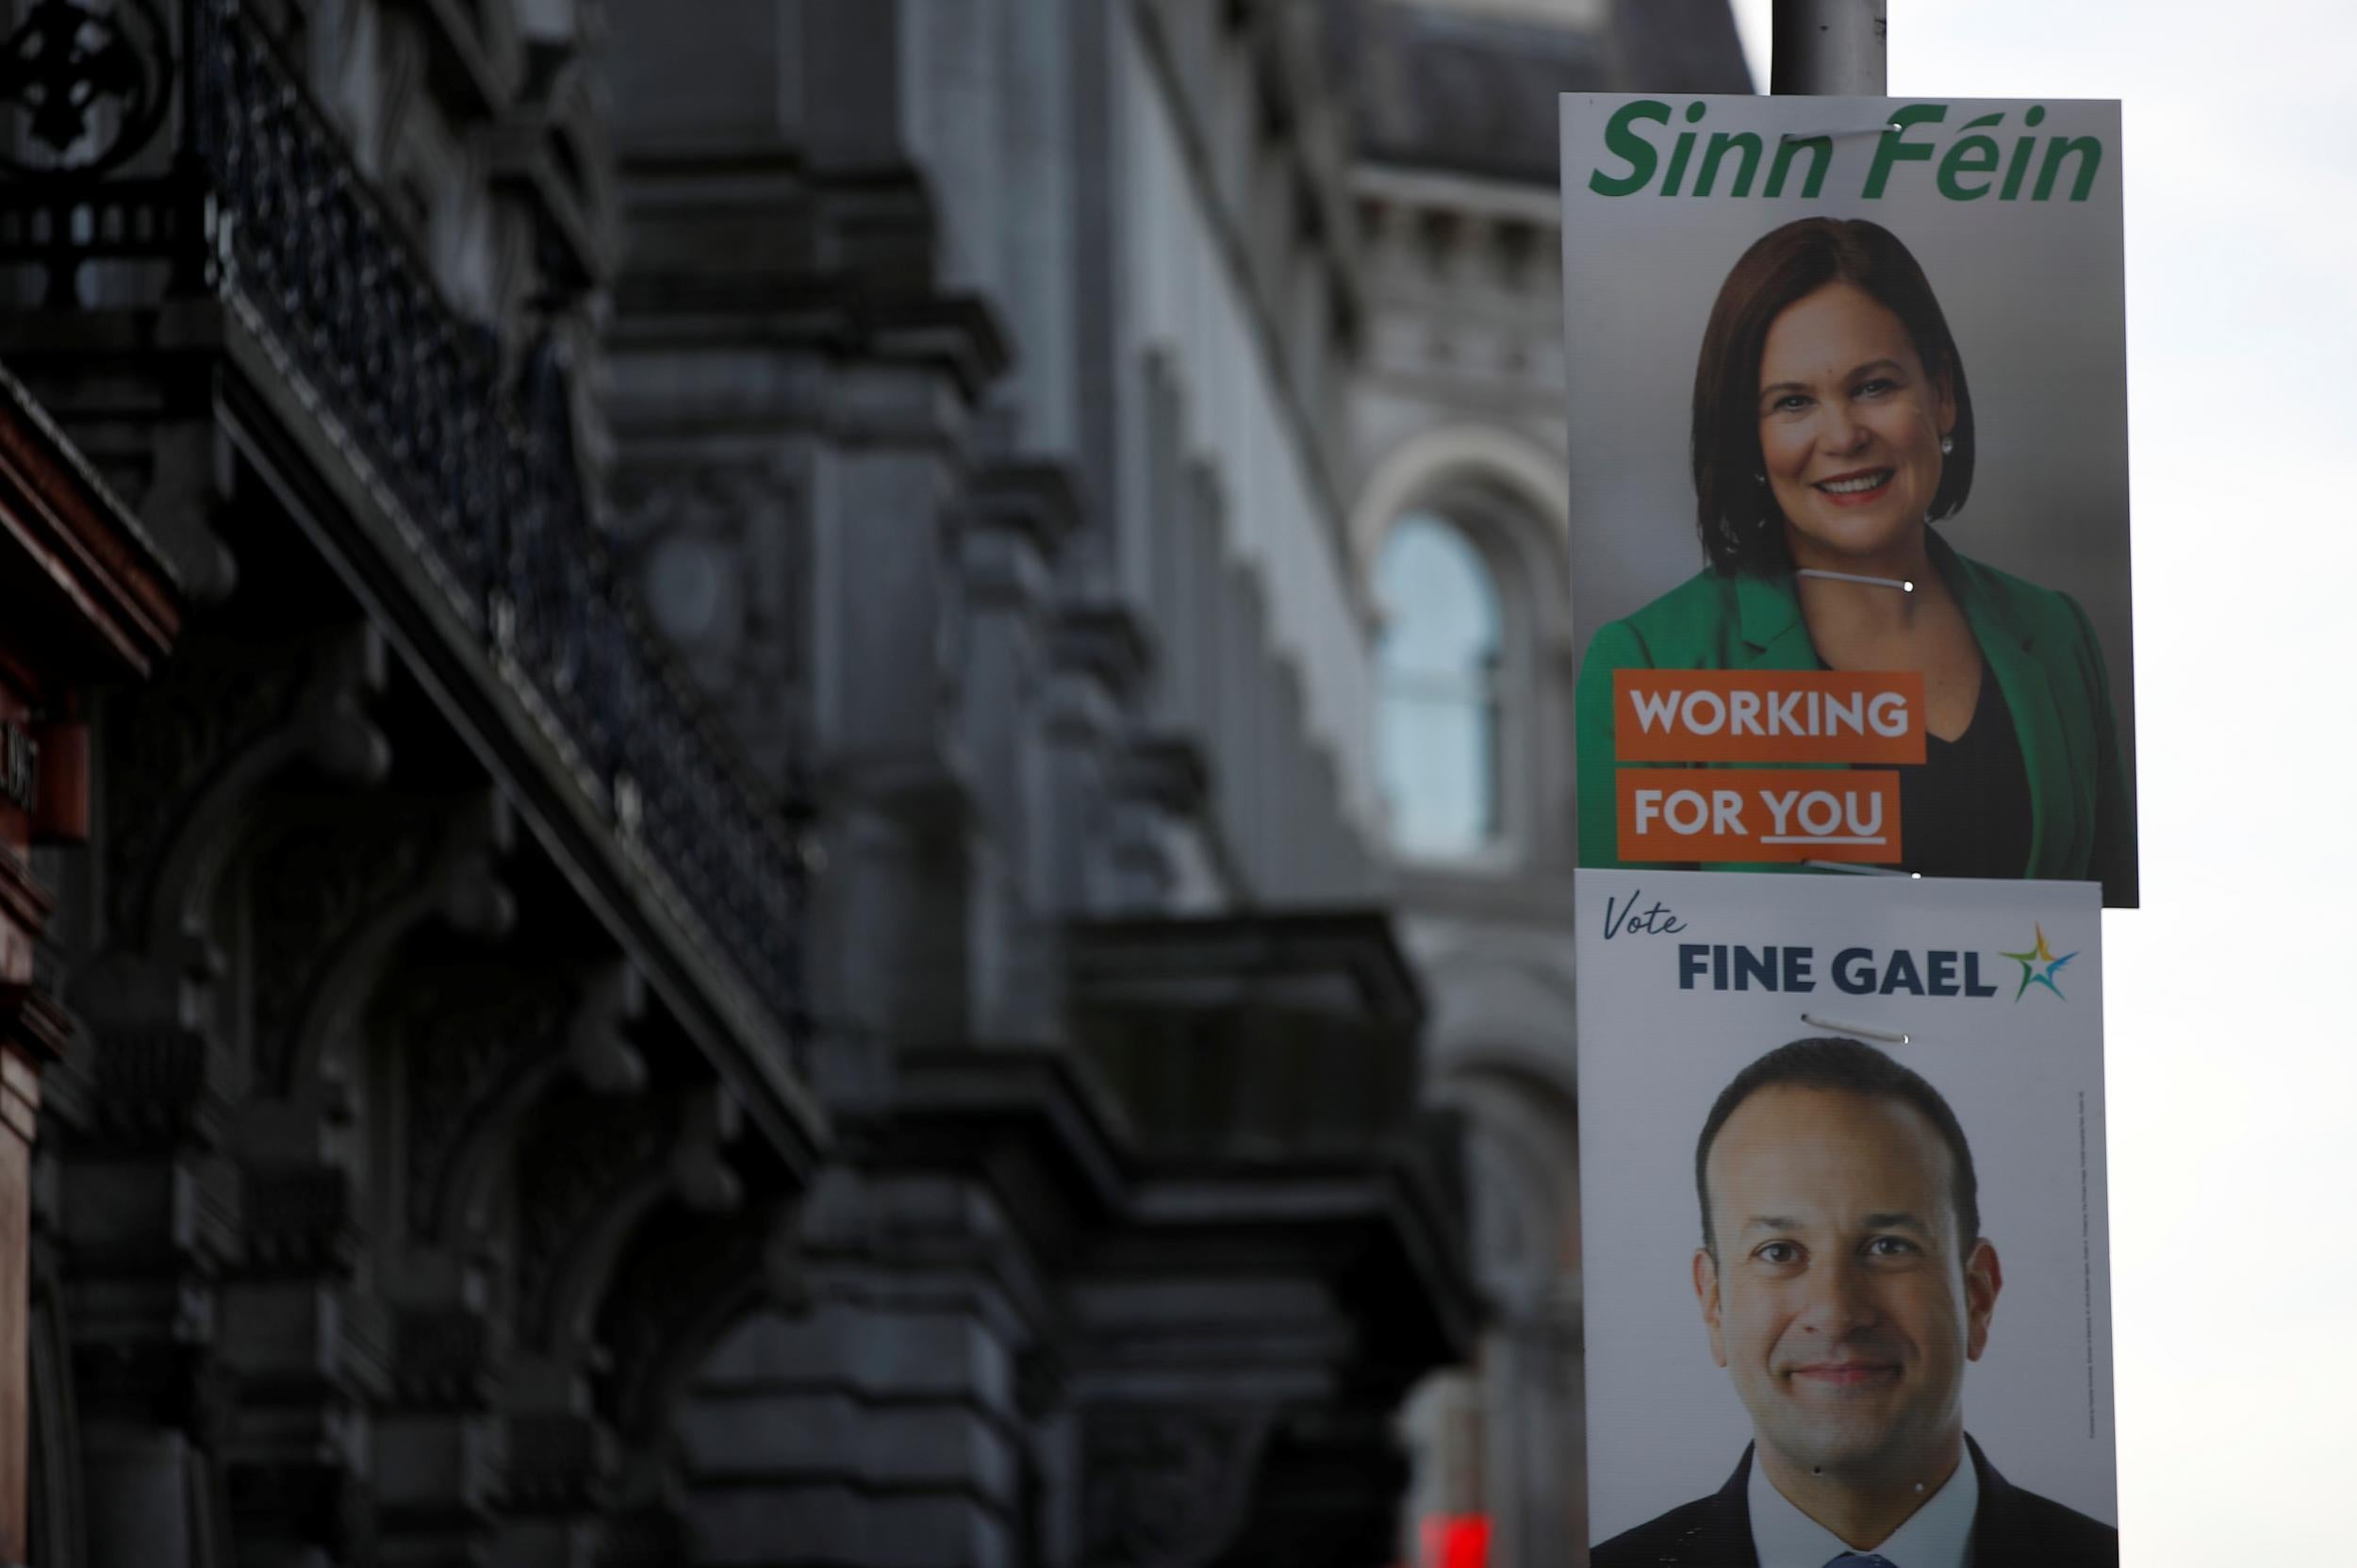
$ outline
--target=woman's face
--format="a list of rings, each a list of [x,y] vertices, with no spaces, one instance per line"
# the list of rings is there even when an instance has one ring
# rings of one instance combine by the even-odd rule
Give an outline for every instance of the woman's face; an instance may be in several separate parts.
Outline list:
[[[1955,424],[1954,403],[1945,378],[1929,377],[1904,327],[1893,312],[1854,285],[1837,280],[1793,303],[1773,319],[1764,342],[1759,373],[1758,427],[1768,486],[1788,526],[1788,538],[1796,561],[1805,566],[1913,554],[1942,473],[1941,439]]]

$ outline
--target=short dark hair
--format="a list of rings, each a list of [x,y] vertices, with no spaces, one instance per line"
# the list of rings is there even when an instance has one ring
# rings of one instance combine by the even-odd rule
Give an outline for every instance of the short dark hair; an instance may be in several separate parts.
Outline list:
[[[1696,1146],[1694,1166],[1705,1248],[1717,1257],[1706,1175],[1707,1158],[1725,1121],[1752,1096],[1768,1088],[1789,1087],[1845,1092],[1871,1098],[1895,1099],[1920,1113],[1937,1130],[1952,1157],[1951,1202],[1957,1220],[1957,1233],[1967,1251],[1979,1235],[1977,1180],[1969,1144],[1955,1114],[1938,1091],[1918,1073],[1881,1051],[1855,1039],[1834,1036],[1799,1039],[1769,1051],[1739,1071],[1720,1094],[1706,1121]]]
[[[1928,376],[1945,380],[1955,407],[1953,446],[1926,517],[1935,520],[1953,514],[1969,496],[1976,450],[1970,398],[1961,356],[1927,277],[1914,256],[1892,232],[1870,221],[1809,218],[1784,224],[1753,242],[1728,273],[1713,305],[1698,357],[1693,392],[1690,460],[1697,499],[1697,523],[1707,562],[1720,574],[1781,571],[1791,564],[1775,503],[1757,477],[1763,462],[1758,432],[1759,370],[1769,328],[1787,307],[1836,280],[1854,285],[1891,310],[1903,324]]]

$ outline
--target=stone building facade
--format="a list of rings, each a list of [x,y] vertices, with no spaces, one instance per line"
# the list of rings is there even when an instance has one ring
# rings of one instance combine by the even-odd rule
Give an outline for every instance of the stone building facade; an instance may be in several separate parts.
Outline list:
[[[140,528],[13,378],[0,373],[0,1561],[25,1561],[30,1550],[28,1491],[32,1402],[29,1345],[35,1164],[44,1078],[69,1044],[70,1026],[41,961],[56,894],[43,873],[50,850],[89,843],[91,817],[89,708],[100,686],[144,679],[170,652],[178,629],[179,601],[172,575]]]
[[[1368,646],[1342,532],[1347,388],[1360,330],[1347,123],[1310,8],[1167,0],[44,0],[12,7],[0,140],[0,350],[153,536],[186,601],[173,653],[93,712],[91,842],[41,853],[56,899],[39,972],[72,1031],[42,1099],[31,1186],[29,1560],[53,1565],[1384,1562],[1407,1474],[1392,1421],[1409,1385],[1473,1342],[1455,1124],[1420,1103],[1424,1000],[1375,888]]]
[[[1752,88],[1724,0],[1367,0],[1334,36],[1338,76],[1352,83],[1356,154],[1351,179],[1366,304],[1363,350],[1352,382],[1347,521],[1354,570],[1377,629],[1376,728],[1415,753],[1479,745],[1483,808],[1437,837],[1417,823],[1418,776],[1393,771],[1399,812],[1380,883],[1430,1002],[1426,1098],[1465,1118],[1475,1268],[1488,1312],[1475,1358],[1421,1387],[1406,1424],[1418,1469],[1404,1555],[1441,1568],[1436,1543],[1477,1539],[1499,1568],[1568,1568],[1586,1560],[1571,877],[1573,808],[1570,580],[1557,94],[1576,91],[1747,92]],[[1413,571],[1454,565],[1488,602],[1476,661],[1477,723],[1433,724],[1427,621],[1458,613],[1445,597],[1419,593]]]
[[[73,1032],[44,1082],[29,1194],[29,1561],[77,1568],[361,1564],[1383,1564],[1403,1559],[1402,1496],[1469,1468],[1433,1411],[1470,1412],[1500,1563],[1568,1562],[1577,1517],[1575,1222],[1562,828],[1570,821],[1551,153],[1552,92],[1579,84],[1727,85],[1723,7],[1558,0],[15,0],[0,96],[0,353],[141,522],[184,602],[171,655],[92,708],[91,842],[34,852],[55,901],[36,971]],[[1402,857],[1386,753],[1383,552],[1405,516],[1441,515],[1475,543],[1502,592],[1494,829],[1472,855]]]

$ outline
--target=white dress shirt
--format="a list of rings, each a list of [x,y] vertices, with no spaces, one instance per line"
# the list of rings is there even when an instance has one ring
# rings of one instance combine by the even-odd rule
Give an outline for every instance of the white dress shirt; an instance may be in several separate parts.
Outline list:
[[[1969,1453],[1963,1457],[1948,1480],[1880,1544],[1870,1548],[1852,1547],[1797,1508],[1777,1490],[1755,1452],[1748,1480],[1748,1502],[1752,1535],[1760,1568],[1821,1568],[1845,1553],[1880,1555],[1895,1568],[1968,1568],[1970,1544],[1979,1496],[1978,1475]]]

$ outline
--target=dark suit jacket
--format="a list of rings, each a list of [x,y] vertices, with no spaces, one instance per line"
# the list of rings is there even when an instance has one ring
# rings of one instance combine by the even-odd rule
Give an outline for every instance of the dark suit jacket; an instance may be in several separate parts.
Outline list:
[[[2119,1560],[2118,1529],[2006,1482],[1968,1435],[1969,1458],[1977,1470],[1980,1491],[1970,1556],[1971,1568],[2116,1568]],[[1680,1507],[1592,1548],[1591,1568],[1758,1568],[1748,1510],[1748,1476],[1753,1455],[1749,1446],[1730,1477],[1719,1493]]]

